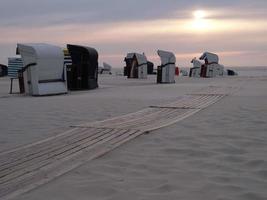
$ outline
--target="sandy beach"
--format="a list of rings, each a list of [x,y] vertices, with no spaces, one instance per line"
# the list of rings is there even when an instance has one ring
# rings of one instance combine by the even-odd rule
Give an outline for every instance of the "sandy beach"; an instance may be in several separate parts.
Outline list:
[[[196,114],[170,126],[143,135],[125,144],[103,156],[89,162],[48,183],[15,198],[17,200],[45,199],[58,200],[76,199],[80,200],[91,199],[97,200],[152,199],[162,200],[187,199],[192,200],[199,199],[236,200],[267,199],[267,105],[266,101],[267,93],[267,76],[254,77],[246,76],[205,79],[191,79],[187,77],[176,77],[176,84],[155,85],[156,76],[151,76],[146,80],[128,80],[124,77],[118,76],[100,75],[99,80],[100,89],[90,91],[72,92],[66,95],[43,97],[34,97],[22,96],[17,94],[9,95],[9,78],[0,78],[0,124],[1,128],[0,141],[0,152],[2,152],[56,135],[68,130],[70,126],[107,119],[113,117],[133,112],[155,105],[171,102],[182,96],[210,86],[232,86],[241,87],[235,93],[226,97]]]
[[[250,1],[246,0],[201,1],[197,0],[164,1],[146,0],[141,1],[123,0],[83,0],[77,1],[47,0],[43,1],[25,0],[1,0],[0,15],[0,200],[267,200],[267,0]]]

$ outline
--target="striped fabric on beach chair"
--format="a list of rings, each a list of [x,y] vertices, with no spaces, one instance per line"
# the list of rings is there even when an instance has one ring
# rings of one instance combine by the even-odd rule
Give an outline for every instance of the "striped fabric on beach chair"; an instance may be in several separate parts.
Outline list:
[[[67,65],[68,66],[72,65],[72,61],[71,57],[67,48],[65,48],[63,49],[64,57],[64,65],[67,69]]]
[[[8,58],[8,76],[12,78],[17,78],[18,76],[18,71],[23,68],[23,63],[21,58],[15,57],[10,57],[12,58]]]
[[[12,58],[8,58],[8,75],[10,78],[10,92],[8,93],[12,94],[13,92],[13,80],[15,79],[19,79],[18,73],[23,67],[23,62],[21,58],[17,57],[10,57]]]

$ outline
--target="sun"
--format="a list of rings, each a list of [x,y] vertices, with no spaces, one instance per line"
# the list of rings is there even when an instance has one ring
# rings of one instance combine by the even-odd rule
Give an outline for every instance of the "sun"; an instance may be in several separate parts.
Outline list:
[[[192,29],[199,32],[204,32],[208,31],[211,27],[211,20],[207,19],[206,20],[207,14],[207,12],[203,10],[197,10],[193,11],[194,20],[192,21],[191,26]]]
[[[197,10],[193,12],[193,15],[195,19],[199,20],[200,19],[204,19],[207,15],[205,11],[203,10]]]

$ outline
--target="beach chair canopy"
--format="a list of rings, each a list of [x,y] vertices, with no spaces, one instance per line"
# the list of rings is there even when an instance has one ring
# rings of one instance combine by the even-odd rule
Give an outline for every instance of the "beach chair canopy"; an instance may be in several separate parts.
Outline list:
[[[98,63],[98,52],[93,48],[85,46],[75,45],[68,44],[67,47],[71,56],[73,65],[77,65],[86,64],[88,70],[86,75],[87,75],[92,78],[96,78],[95,77],[97,73]]]
[[[62,79],[64,70],[64,57],[62,49],[60,47],[48,44],[38,43],[34,43],[36,44],[18,44],[17,47],[17,53],[21,55],[22,56],[23,66],[26,66],[31,63],[36,63],[37,65],[36,66],[39,72],[34,74],[38,76],[38,81],[57,80]]]
[[[127,53],[126,58],[125,56],[125,60],[130,59],[132,59],[134,57],[135,53]]]
[[[175,64],[176,60],[176,59],[175,55],[171,52],[160,50],[157,51],[157,52],[161,59],[161,62],[163,66],[170,64]]]
[[[132,58],[136,57],[138,64],[138,66],[143,66],[141,65],[147,64],[147,59],[145,55],[144,54],[134,53],[128,53],[125,59],[125,61],[130,59],[134,59]]]
[[[143,54],[136,53],[135,55],[137,59],[139,66],[146,64],[147,64],[147,59],[145,55]]]
[[[217,55],[213,53],[208,52],[204,52],[202,56],[198,59],[203,60],[204,60],[206,64],[215,64],[213,63],[217,64],[219,63],[219,59],[218,55]]]

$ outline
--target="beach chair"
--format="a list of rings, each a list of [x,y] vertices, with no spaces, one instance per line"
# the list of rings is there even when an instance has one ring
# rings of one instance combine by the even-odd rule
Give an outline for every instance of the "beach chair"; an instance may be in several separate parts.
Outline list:
[[[99,68],[98,72],[99,70],[99,74],[103,74],[106,73],[111,75],[113,73],[111,72],[112,66],[104,62],[103,65],[103,67]]]
[[[39,43],[33,44],[17,44],[17,53],[21,55],[24,66],[21,71],[22,74],[21,77],[23,80],[24,85],[23,85],[25,93],[28,95],[36,96],[49,95],[63,94],[67,93],[66,74],[64,66],[64,55],[61,48],[57,46],[47,44]]]
[[[148,62],[146,57],[144,54],[134,53],[128,53],[124,60],[126,62],[126,66],[124,69],[124,74],[127,75],[128,78],[145,79],[147,78],[147,64]]]
[[[198,77],[196,78],[200,77],[201,69],[201,68],[203,64],[204,63],[201,63],[198,59],[197,61],[196,57],[192,59],[191,62],[193,65],[192,69],[191,67],[190,70],[189,77]]]
[[[158,52],[157,52],[161,59],[161,64],[162,65],[158,66],[157,73],[157,83],[175,83],[175,78],[174,80],[175,74],[175,65],[176,59],[175,55],[171,52],[166,51],[158,50]]]
[[[71,90],[89,90],[93,89],[98,88],[98,52],[93,48],[85,46],[75,45],[68,44],[67,47],[72,60],[72,64],[68,66],[67,71],[68,89]]]
[[[204,62],[206,63],[202,65],[201,68],[200,76],[203,77],[209,78],[213,77],[222,76],[224,75],[224,66],[219,64],[219,59],[218,55],[217,55],[213,53],[208,52],[204,52],[200,58],[198,59],[206,61]]]

